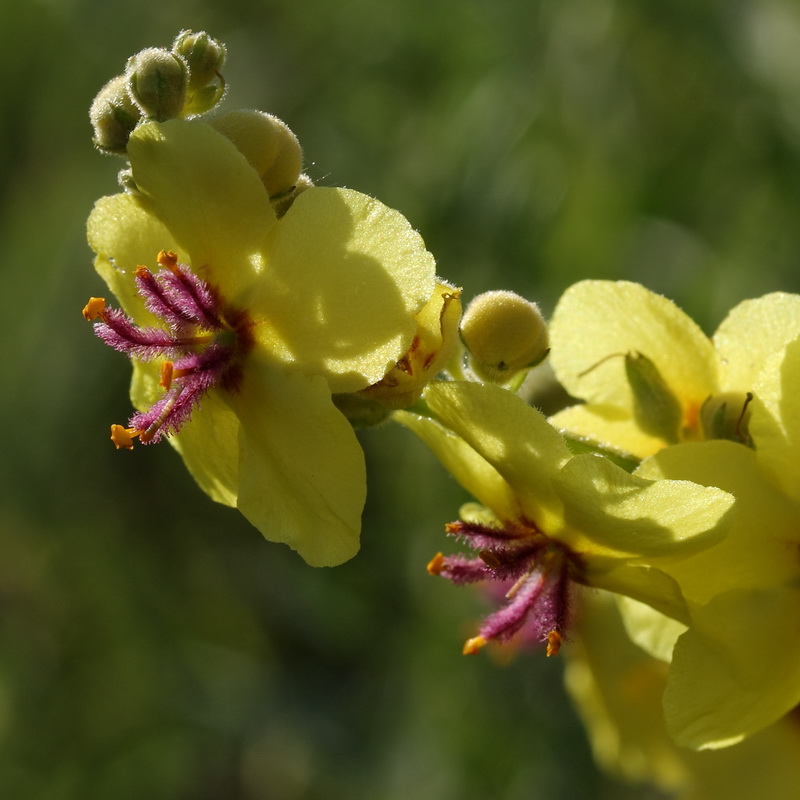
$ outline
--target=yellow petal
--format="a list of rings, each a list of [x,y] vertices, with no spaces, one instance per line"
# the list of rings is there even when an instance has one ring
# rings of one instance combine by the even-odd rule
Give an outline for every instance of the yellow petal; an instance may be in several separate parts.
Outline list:
[[[218,390],[211,390],[201,400],[199,405],[193,409],[191,419],[183,426],[178,434],[169,436],[167,440],[181,455],[187,468],[204,492],[216,502],[235,507],[237,502],[239,447],[238,431],[239,424],[235,414]],[[131,386],[131,399],[135,408],[143,412],[155,403],[164,393],[160,385],[160,368],[158,362],[145,362],[133,361],[133,374]]]
[[[754,387],[755,398],[752,404],[749,431],[755,444],[759,464],[783,490],[788,496],[800,502],[800,339],[796,339],[780,352],[768,359]]]
[[[560,527],[562,510],[560,501],[550,482],[558,470],[571,457],[565,441],[540,413],[511,392],[493,385],[462,382],[440,382],[431,384],[425,391],[424,397],[435,417],[466,442],[500,473],[511,487],[524,515],[547,533]]]
[[[143,301],[136,292],[133,272],[140,264],[156,270],[156,257],[161,249],[178,250],[174,238],[159,220],[133,196],[124,193],[100,198],[96,203],[88,219],[87,230],[89,245],[98,256],[95,262],[95,268],[116,296],[124,310],[141,324],[152,324],[157,321],[144,307]]]
[[[130,138],[128,149],[135,181],[142,194],[142,200],[168,229],[176,241],[190,256],[190,263],[196,273],[219,289],[226,301],[237,307],[243,306],[246,293],[265,267],[262,251],[265,239],[275,220],[266,190],[259,177],[243,156],[228,139],[200,121],[172,120],[163,124],[151,123],[140,126]]]
[[[554,484],[564,503],[566,523],[602,548],[631,555],[684,557],[719,541],[729,520],[727,515],[734,503],[733,497],[720,489],[702,486],[686,481],[651,481],[629,474],[606,459],[592,455],[580,455],[572,458],[554,478]]]
[[[552,416],[548,421],[565,435],[597,446],[605,450],[639,458],[643,458],[656,452],[666,445],[662,439],[644,433],[634,420],[629,410],[618,406],[590,404],[572,406]]]
[[[769,356],[783,349],[786,344],[800,335],[800,295],[778,292],[755,299],[744,301],[734,308],[720,325],[713,338],[714,344],[722,362],[722,389],[745,392],[753,389],[757,377]]]
[[[177,435],[169,437],[169,442],[181,455],[187,468],[202,490],[215,501],[233,507],[237,506],[239,454],[239,422],[234,412],[217,391],[210,391],[192,412],[191,421],[183,426]]]
[[[655,658],[665,662],[669,662],[678,637],[684,633],[690,620],[688,614],[683,618],[685,622],[680,622],[672,616],[667,616],[651,606],[630,597],[616,596],[617,602],[626,630],[632,641]],[[685,600],[683,606],[686,610]]]
[[[632,408],[632,396],[625,373],[624,354],[641,353],[653,363],[671,391],[687,406],[703,402],[717,387],[717,358],[712,345],[699,327],[673,303],[633,282],[584,281],[571,286],[558,302],[549,330],[551,346],[550,359],[558,379],[573,396],[597,403],[607,403],[625,408]]]
[[[695,613],[691,628],[679,638],[674,651],[664,699],[667,727],[678,744],[693,748],[713,748],[727,746],[775,722],[800,702],[800,626],[798,622],[800,591],[796,588],[776,587],[768,590],[733,591],[719,596]]]
[[[265,366],[261,369],[253,365],[245,374],[240,389],[230,398],[241,424],[239,443],[240,453],[238,507],[269,541],[285,542],[313,566],[332,566],[350,559],[359,548],[360,518],[366,495],[366,479],[363,455],[351,426],[333,404],[325,379]]]
[[[705,603],[718,594],[734,588],[754,588],[767,587],[791,579],[797,572],[797,564],[793,554],[798,536],[797,527],[797,507],[765,480],[754,452],[745,446],[727,441],[714,441],[680,445],[663,450],[640,466],[635,475],[651,479],[682,479],[705,485],[719,487],[736,497],[729,530],[720,543],[679,562],[661,566],[678,581],[688,601],[695,603]]]
[[[410,346],[417,328],[413,317],[430,298],[435,286],[435,263],[420,237],[401,214],[360,193],[346,189],[312,188],[300,194],[276,227],[269,243],[269,268],[251,300],[250,306],[260,323],[256,333],[264,347],[288,362],[294,362],[327,377],[333,392],[354,392],[380,380]]]
[[[462,439],[429,418],[403,411],[397,411],[392,418],[411,430],[428,445],[445,468],[461,485],[468,492],[482,504],[490,509],[501,522],[507,523],[519,520],[520,508],[509,485],[497,471]]]
[[[622,598],[629,598],[643,608],[649,608],[670,622],[664,624],[682,626],[681,631],[690,620],[689,612],[684,598],[676,581],[661,570],[649,566],[626,563],[620,559],[599,557],[593,555],[583,556],[586,567],[586,582],[594,588],[607,590]],[[656,647],[654,639],[658,634],[654,631],[641,632],[644,648],[651,652],[644,644]]]

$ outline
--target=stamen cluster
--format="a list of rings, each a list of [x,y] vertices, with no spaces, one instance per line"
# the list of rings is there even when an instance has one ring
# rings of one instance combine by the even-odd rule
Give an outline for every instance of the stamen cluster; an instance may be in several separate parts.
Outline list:
[[[111,437],[117,448],[131,449],[136,436],[144,444],[158,442],[162,436],[177,432],[190,418],[194,408],[209,389],[222,382],[229,387],[234,352],[240,344],[236,329],[224,321],[217,298],[211,287],[179,262],[175,253],[161,251],[157,259],[162,268],[155,274],[142,265],[135,272],[136,288],[148,311],[165,323],[166,327],[140,327],[124,312],[106,305],[102,298],[92,298],[84,310],[84,317],[94,322],[94,333],[108,345],[132,358],[147,362],[160,357],[165,359],[161,372],[161,383],[164,393],[149,409],[131,416],[127,427],[113,424]]]
[[[479,635],[468,640],[464,646],[464,654],[475,653],[491,640],[506,641],[522,631],[534,641],[547,642],[547,656],[557,654],[568,622],[569,612],[569,566],[571,554],[558,542],[535,530],[498,528],[461,521],[446,525],[447,533],[457,537],[479,552],[476,558],[458,554],[445,556],[440,553],[428,564],[430,574],[441,575],[458,585],[482,581],[491,581],[503,586],[506,604],[485,619],[480,628]]]

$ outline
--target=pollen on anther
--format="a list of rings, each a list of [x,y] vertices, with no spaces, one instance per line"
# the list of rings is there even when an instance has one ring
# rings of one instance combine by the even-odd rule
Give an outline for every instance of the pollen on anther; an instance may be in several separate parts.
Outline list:
[[[558,655],[563,641],[563,638],[559,632],[555,630],[551,630],[547,635],[546,657],[549,657]]]
[[[164,361],[161,366],[159,384],[165,391],[170,389],[174,372],[174,366],[172,361]]]
[[[474,655],[487,644],[487,639],[481,635],[468,639],[463,646],[462,653],[465,655]]]
[[[164,268],[172,270],[178,265],[178,255],[172,251],[161,250],[158,254],[157,259],[157,263]]]
[[[127,428],[118,424],[112,424],[110,429],[111,433],[110,437],[117,450],[123,449],[133,450],[133,439],[142,432],[134,428]]]
[[[92,321],[100,317],[103,311],[106,306],[106,302],[104,298],[90,297],[82,312],[84,318],[88,321]]]
[[[436,576],[440,575],[444,561],[444,556],[442,552],[438,552],[427,565],[426,569],[429,574]]]

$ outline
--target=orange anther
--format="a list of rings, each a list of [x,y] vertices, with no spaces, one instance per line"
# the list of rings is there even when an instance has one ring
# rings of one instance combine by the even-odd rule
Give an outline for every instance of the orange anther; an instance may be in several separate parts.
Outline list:
[[[164,361],[161,366],[160,377],[160,386],[167,391],[171,385],[174,373],[174,369],[173,362],[169,361]]]
[[[178,255],[172,251],[161,250],[158,254],[157,259],[157,263],[161,266],[171,270],[175,268],[178,263]]]
[[[563,638],[559,632],[554,629],[547,634],[547,641],[546,656],[549,657],[558,655],[563,641]]]
[[[126,428],[118,423],[111,425],[111,440],[114,444],[117,450],[123,449],[133,450],[133,439],[142,432],[133,428]]]
[[[149,269],[143,265],[138,265],[134,271],[134,276],[138,278],[142,278],[146,277],[151,274]]]
[[[462,651],[463,655],[474,655],[487,644],[487,640],[482,636],[478,636],[467,640],[464,645]]]
[[[85,319],[89,321],[92,321],[102,316],[102,312],[106,306],[105,298],[91,297],[83,309],[82,313]]]
[[[431,559],[426,568],[428,573],[432,575],[440,575],[444,560],[443,553],[439,552]]]

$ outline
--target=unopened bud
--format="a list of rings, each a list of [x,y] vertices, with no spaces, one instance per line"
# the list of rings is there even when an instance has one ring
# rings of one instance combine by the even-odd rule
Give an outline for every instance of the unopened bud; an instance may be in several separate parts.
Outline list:
[[[128,139],[142,117],[140,111],[131,98],[127,89],[127,79],[125,75],[120,75],[107,83],[100,91],[92,103],[90,110],[90,121],[94,130],[93,141],[97,148],[105,152],[125,156]]]
[[[126,68],[130,96],[149,120],[162,121],[182,116],[186,98],[188,82],[188,68],[184,58],[163,48],[149,48],[141,51],[129,59]]]
[[[498,383],[504,383],[510,380],[522,370],[535,366],[543,360],[549,351],[548,334],[546,324],[537,305],[512,292],[499,290],[484,293],[474,298],[465,311],[461,325],[461,336],[470,354],[470,365],[477,375],[485,380]]]
[[[232,142],[259,174],[271,198],[277,198],[292,191],[298,180],[302,166],[302,152],[299,142],[287,125],[275,116],[256,110],[233,110],[210,119],[209,124]]]
[[[196,33],[186,29],[180,33],[173,44],[173,51],[185,60],[189,69],[189,76],[186,102],[184,108],[184,115],[204,113],[217,105],[224,95],[225,83],[220,72],[226,59],[226,49],[224,44],[202,32]]]
[[[633,397],[633,407],[634,417],[639,427],[648,434],[658,437],[670,444],[678,442],[683,416],[683,411],[680,402],[670,389],[654,362],[639,351],[625,354],[625,371]]]

